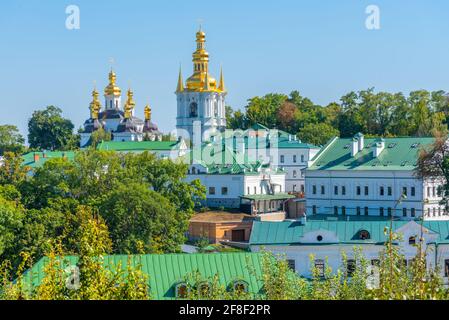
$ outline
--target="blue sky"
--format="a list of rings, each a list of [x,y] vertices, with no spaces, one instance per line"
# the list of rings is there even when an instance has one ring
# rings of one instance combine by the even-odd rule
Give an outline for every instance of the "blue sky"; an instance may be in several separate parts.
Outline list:
[[[166,132],[175,127],[176,108],[175,91],[179,63],[183,66],[184,80],[192,72],[191,55],[195,48],[194,40],[200,18],[207,36],[207,48],[211,56],[210,72],[218,78],[220,65],[223,65],[228,92],[228,104],[235,108],[244,108],[247,98],[272,92],[287,93],[297,90],[320,105],[336,101],[346,92],[374,87],[378,90],[409,92],[416,89],[449,90],[449,2],[445,0],[438,1],[410,0],[340,0],[300,1],[296,0],[256,1],[204,1],[170,0],[165,1],[109,0],[45,0],[2,0],[0,4],[0,93],[2,98],[0,124],[16,124],[25,135],[27,123],[32,111],[52,104],[59,106],[78,128],[89,115],[88,108],[94,81],[101,92],[106,85],[111,56],[115,59],[114,68],[118,75],[118,83],[124,91],[129,85],[133,88],[137,104],[136,113],[142,117],[144,104],[150,103],[153,109],[153,120]],[[370,3],[380,7],[381,29],[372,31],[365,28],[366,8]],[[65,29],[66,7],[72,4],[80,7],[80,30]]]

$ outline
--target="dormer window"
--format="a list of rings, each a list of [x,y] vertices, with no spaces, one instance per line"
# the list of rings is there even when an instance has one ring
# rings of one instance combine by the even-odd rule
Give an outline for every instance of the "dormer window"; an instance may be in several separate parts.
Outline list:
[[[247,293],[248,291],[248,284],[244,281],[238,280],[233,283],[233,288],[235,292],[242,293]]]
[[[366,230],[361,230],[359,233],[359,239],[362,240],[366,240],[370,239],[370,233]]]
[[[180,283],[178,284],[177,284],[175,289],[176,297],[176,298],[181,299],[186,299],[188,296],[189,291],[188,287],[186,283]]]
[[[207,282],[203,282],[198,285],[198,294],[200,298],[206,298],[210,296],[211,292],[211,288],[209,283]]]

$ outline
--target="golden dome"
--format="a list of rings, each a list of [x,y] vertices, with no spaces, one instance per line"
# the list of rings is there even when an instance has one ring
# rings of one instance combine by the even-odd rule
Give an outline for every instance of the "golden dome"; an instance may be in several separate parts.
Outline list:
[[[144,110],[145,120],[146,120],[150,121],[151,119],[151,107],[148,105],[147,104]]]
[[[90,104],[91,118],[95,120],[98,119],[98,115],[101,110],[101,105],[99,99],[98,100],[99,94],[95,88],[92,93],[93,100],[92,101]]]
[[[197,50],[193,54],[194,73],[191,77],[187,79],[186,84],[186,89],[192,91],[204,91],[208,92],[212,91],[218,92],[220,91],[217,86],[217,81],[208,73],[209,53],[205,50],[206,35],[201,29],[196,34]],[[178,90],[179,88],[179,78],[178,81]],[[179,89],[178,92],[182,92]]]
[[[129,89],[127,93],[127,97],[128,97],[124,107],[125,114],[125,118],[129,119],[132,115],[132,113],[135,107],[135,103],[133,99],[133,93],[131,89]]]
[[[116,76],[115,72],[111,70],[111,71],[109,74],[109,83],[108,85],[105,89],[105,95],[109,95],[120,96],[121,94],[121,90],[116,84]]]

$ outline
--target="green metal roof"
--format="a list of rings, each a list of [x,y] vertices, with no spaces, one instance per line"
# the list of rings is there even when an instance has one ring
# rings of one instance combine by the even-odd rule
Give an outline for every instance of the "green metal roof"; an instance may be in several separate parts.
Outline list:
[[[102,141],[97,147],[98,150],[111,151],[135,152],[152,151],[166,151],[175,150],[179,148],[179,141],[140,141],[142,142],[134,141],[125,142],[115,141]]]
[[[133,265],[141,264],[143,272],[149,276],[149,280],[150,292],[152,299],[160,300],[171,299],[175,299],[175,286],[181,281],[190,273],[199,271],[204,278],[211,278],[218,274],[220,284],[226,287],[238,280],[245,281],[248,285],[248,289],[250,293],[257,294],[261,291],[262,285],[260,280],[261,276],[261,258],[260,254],[254,253],[242,253],[237,253],[184,254],[173,254],[155,255],[157,254],[128,256],[126,255],[112,255],[104,257],[104,265],[113,267],[121,263],[122,269],[126,271],[127,262],[130,256]],[[25,278],[31,280],[35,287],[43,280],[45,264],[48,263],[48,258],[43,258],[37,263],[26,273]],[[73,256],[65,257],[70,265],[76,265],[78,258]]]
[[[251,157],[247,152],[240,154],[235,150],[222,144],[207,143],[202,145],[201,150],[196,151],[192,150],[187,156],[192,163],[197,163],[207,168],[207,174],[226,175],[259,175],[262,168],[269,168],[270,164],[263,164],[258,160]],[[280,168],[276,168],[275,173],[284,173],[284,171]]]
[[[435,139],[431,137],[400,137],[398,138],[384,138],[385,144],[385,148],[376,159],[373,154],[373,149],[379,138],[365,138],[364,149],[353,157],[351,156],[352,142],[353,138],[335,138],[326,146],[322,150],[314,159],[314,163],[308,170],[372,170],[376,171],[381,170],[396,170],[405,171],[414,170],[418,159],[419,151],[422,147],[428,147],[434,143]]]
[[[279,193],[277,194],[272,194],[274,195],[267,194],[251,195],[241,196],[241,198],[251,200],[256,200],[254,201],[261,200],[283,200],[296,198],[296,196],[285,193]]]
[[[334,221],[324,220],[308,220],[304,226],[299,221],[271,222],[260,222],[255,220],[250,239],[250,245],[307,245],[307,243],[301,243],[301,237],[307,233],[314,231],[323,230],[334,232],[337,236],[340,244],[384,244],[387,239],[384,233],[385,227],[390,227],[390,222],[388,219],[376,221],[361,219],[347,221],[340,219]],[[424,221],[422,226],[439,234],[437,243],[449,243],[449,221]],[[366,240],[359,240],[358,233],[362,230],[367,230],[370,234],[370,239]],[[397,230],[411,221],[393,221],[393,230]]]
[[[22,156],[23,161],[22,165],[27,166],[33,168],[41,167],[44,163],[50,159],[61,158],[66,158],[70,161],[73,161],[75,157],[75,152],[73,151],[67,151],[63,152],[55,151],[48,151],[44,152],[30,152]],[[35,155],[39,156],[39,160],[35,162]]]
[[[291,142],[288,138],[284,138],[280,137],[278,143],[278,148],[281,149],[319,149],[321,148],[312,144],[304,143],[300,140],[291,140]]]

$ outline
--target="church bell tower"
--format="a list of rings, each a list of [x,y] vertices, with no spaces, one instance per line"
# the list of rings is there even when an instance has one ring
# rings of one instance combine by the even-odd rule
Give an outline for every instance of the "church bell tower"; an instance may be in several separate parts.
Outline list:
[[[184,86],[181,69],[179,72],[178,82],[176,91],[177,99],[177,123],[178,135],[186,139],[193,141],[194,127],[200,127],[201,141],[208,141],[212,135],[218,132],[224,131],[226,127],[225,106],[225,98],[227,93],[225,87],[223,73],[221,70],[220,80],[218,84],[216,80],[209,75],[209,55],[205,48],[206,36],[204,32],[200,29],[196,35],[197,48],[193,55],[193,75],[189,77]],[[195,137],[195,141],[198,141],[198,137]]]

